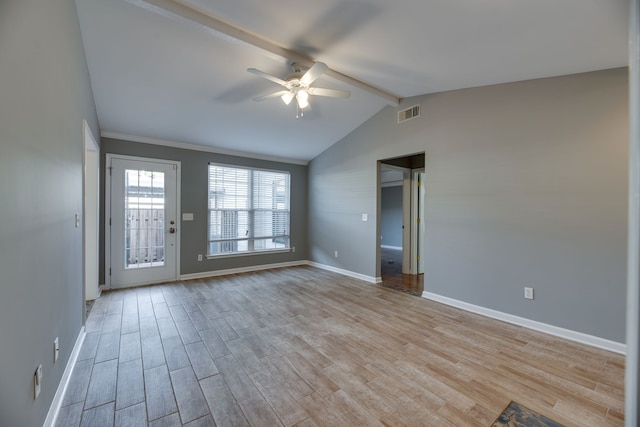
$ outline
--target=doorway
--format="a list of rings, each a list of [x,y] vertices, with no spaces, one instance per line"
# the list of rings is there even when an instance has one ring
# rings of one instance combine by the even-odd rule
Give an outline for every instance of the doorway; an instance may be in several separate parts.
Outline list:
[[[109,289],[123,288],[178,279],[179,263],[179,242],[178,211],[180,167],[179,162],[107,154],[108,175],[106,182],[107,205],[106,209],[107,263],[106,280]]]
[[[423,152],[413,155],[378,161],[379,173],[379,225],[378,229],[380,277],[384,286],[395,288],[417,295],[422,295],[424,278],[424,198],[425,156]]]

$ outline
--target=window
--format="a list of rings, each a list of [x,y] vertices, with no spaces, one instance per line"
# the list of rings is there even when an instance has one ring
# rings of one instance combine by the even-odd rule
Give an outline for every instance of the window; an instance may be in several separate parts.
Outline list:
[[[210,163],[209,167],[208,190],[208,256],[289,249],[290,245],[290,176],[289,172],[264,170]]]

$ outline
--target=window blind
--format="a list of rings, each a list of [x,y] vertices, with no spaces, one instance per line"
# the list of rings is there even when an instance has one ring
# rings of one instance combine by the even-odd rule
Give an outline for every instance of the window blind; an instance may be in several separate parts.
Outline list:
[[[285,249],[289,249],[290,235],[290,176],[288,172],[266,170],[210,163],[209,167],[208,182],[209,191],[208,200],[209,213],[208,234],[208,255],[216,255]]]

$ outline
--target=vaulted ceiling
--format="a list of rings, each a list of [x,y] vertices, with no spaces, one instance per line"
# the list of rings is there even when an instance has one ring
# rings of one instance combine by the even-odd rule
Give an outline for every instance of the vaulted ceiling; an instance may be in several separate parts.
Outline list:
[[[215,150],[286,159],[303,164],[321,153],[388,105],[395,105],[393,99],[477,86],[627,66],[628,0],[457,0],[266,0],[76,0],[80,23],[101,131],[107,136],[118,136],[140,141],[162,141]],[[317,80],[316,86],[352,91],[349,99],[311,97],[311,109],[297,120],[295,102],[287,106],[277,98],[255,103],[252,98],[278,90],[280,86],[245,71],[253,67],[282,78],[290,73],[291,61],[324,61],[332,71]]]

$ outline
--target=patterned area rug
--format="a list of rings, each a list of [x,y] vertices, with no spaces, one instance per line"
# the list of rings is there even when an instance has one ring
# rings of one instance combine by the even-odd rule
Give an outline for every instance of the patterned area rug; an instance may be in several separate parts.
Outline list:
[[[491,426],[492,427],[564,427],[563,425],[552,420],[530,409],[512,401]]]

